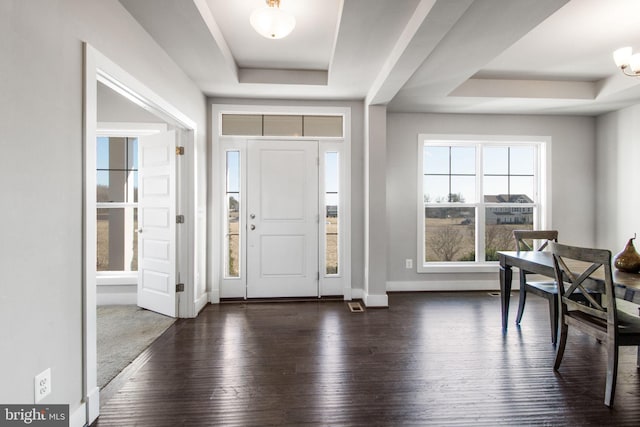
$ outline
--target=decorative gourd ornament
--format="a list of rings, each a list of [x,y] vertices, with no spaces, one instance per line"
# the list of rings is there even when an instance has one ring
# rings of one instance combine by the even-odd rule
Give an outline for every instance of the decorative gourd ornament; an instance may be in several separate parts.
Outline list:
[[[636,234],[634,232],[634,237],[629,239],[624,249],[614,257],[614,266],[619,270],[624,272],[633,273],[638,273],[640,270],[640,255],[636,250],[632,241],[636,238]]]

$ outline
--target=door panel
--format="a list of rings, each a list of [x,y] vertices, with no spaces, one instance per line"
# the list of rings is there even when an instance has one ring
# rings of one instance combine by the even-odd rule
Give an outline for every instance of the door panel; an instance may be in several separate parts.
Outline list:
[[[138,239],[139,262],[138,285],[138,305],[143,308],[174,317],[176,316],[175,274],[176,256],[176,184],[175,131],[168,132],[140,138],[139,150]]]
[[[261,250],[260,269],[263,276],[290,276],[304,277],[307,269],[305,264],[306,240],[304,235],[263,235],[261,238]]]
[[[247,297],[289,297],[318,295],[318,186],[317,141],[249,141],[248,152],[247,225]]]

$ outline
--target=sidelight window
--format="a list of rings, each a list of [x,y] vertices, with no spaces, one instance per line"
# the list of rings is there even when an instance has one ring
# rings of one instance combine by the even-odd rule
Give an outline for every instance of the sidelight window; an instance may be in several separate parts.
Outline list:
[[[226,151],[226,171],[225,194],[225,237],[225,277],[230,278],[240,278],[240,207],[241,201],[240,178],[240,151]]]
[[[339,179],[339,153],[335,152],[325,152],[325,193],[324,197],[325,203],[325,271],[327,275],[335,274],[339,274],[339,210],[339,190],[340,186]]]

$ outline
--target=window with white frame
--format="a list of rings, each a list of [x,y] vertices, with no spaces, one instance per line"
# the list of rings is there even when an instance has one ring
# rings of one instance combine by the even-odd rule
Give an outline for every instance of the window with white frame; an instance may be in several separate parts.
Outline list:
[[[114,137],[99,136],[97,140],[96,176],[97,238],[97,253],[96,268],[97,272],[108,271],[138,271],[137,242],[138,162],[138,138]]]
[[[451,137],[421,135],[419,147],[419,230],[418,247],[419,271],[429,271],[429,267],[485,265],[498,260],[497,251],[514,249],[512,233],[513,229],[539,229],[543,221],[542,196],[544,192],[542,170],[545,143],[540,138],[529,141],[511,141],[503,137],[487,138],[473,140]]]
[[[241,192],[241,185],[240,181],[241,177],[240,164],[241,162],[239,150],[230,150],[226,152],[225,212],[225,239],[224,254],[225,258],[224,269],[225,278],[240,278],[240,263],[241,259],[240,255],[241,221],[240,214]]]

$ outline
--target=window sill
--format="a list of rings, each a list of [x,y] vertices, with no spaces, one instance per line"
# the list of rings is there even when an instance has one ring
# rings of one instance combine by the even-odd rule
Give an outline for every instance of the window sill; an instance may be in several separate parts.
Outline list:
[[[486,263],[432,263],[420,265],[417,268],[417,273],[499,273],[499,264],[496,262],[488,262]]]

